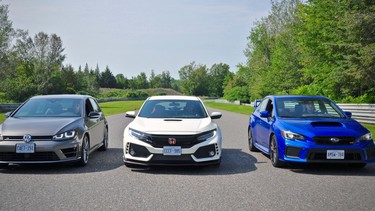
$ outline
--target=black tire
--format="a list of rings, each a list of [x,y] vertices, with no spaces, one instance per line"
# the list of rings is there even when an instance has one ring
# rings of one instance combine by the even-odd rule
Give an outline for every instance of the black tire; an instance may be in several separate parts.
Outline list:
[[[80,166],[84,166],[88,163],[89,159],[89,157],[90,145],[88,136],[85,135],[82,142],[81,154],[81,158],[78,160],[77,165]]]
[[[279,157],[278,144],[275,136],[274,135],[271,137],[269,153],[270,154],[270,158],[271,162],[274,167],[281,167],[283,166],[283,162],[279,160]]]
[[[103,145],[97,149],[99,150],[97,151],[106,151],[108,147],[108,130],[106,127],[105,132],[103,139]]]
[[[252,136],[252,131],[251,127],[249,127],[248,132],[248,140],[249,150],[253,152],[258,152],[259,150],[255,147],[254,143],[253,134]]]

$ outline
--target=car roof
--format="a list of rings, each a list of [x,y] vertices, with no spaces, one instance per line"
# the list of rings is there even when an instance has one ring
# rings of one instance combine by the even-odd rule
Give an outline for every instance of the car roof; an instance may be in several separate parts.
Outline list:
[[[328,99],[327,97],[321,96],[317,96],[313,95],[315,96],[303,95],[270,95],[266,97],[267,99],[267,97],[270,98],[280,99],[285,98],[309,98],[324,99]]]
[[[192,100],[199,101],[199,97],[191,96],[175,95],[164,95],[162,96],[153,96],[148,98],[148,100]]]
[[[55,94],[53,95],[41,95],[32,97],[31,99],[52,99],[56,98],[63,99],[84,99],[92,96],[87,95],[83,95],[69,94]]]

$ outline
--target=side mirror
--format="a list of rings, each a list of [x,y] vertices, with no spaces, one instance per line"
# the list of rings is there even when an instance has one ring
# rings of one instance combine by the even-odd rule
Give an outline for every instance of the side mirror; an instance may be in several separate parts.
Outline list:
[[[212,120],[213,119],[220,119],[222,117],[222,113],[220,112],[212,112],[210,116]]]
[[[351,118],[352,117],[352,113],[347,111],[344,111],[344,113],[347,117]]]
[[[98,112],[90,112],[88,115],[89,118],[99,118],[100,117],[100,113]]]
[[[6,118],[11,117],[9,116],[13,113],[11,112],[6,112],[5,115]]]
[[[135,118],[136,116],[136,112],[134,111],[129,111],[125,113],[125,117],[131,118]]]
[[[270,117],[270,113],[267,111],[261,111],[260,113],[260,117],[262,117],[266,118]]]

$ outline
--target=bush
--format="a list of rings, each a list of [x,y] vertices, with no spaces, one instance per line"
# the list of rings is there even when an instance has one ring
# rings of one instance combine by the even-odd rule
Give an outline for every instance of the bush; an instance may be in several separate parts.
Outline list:
[[[228,100],[229,101],[233,101],[231,102],[238,100],[242,103],[250,103],[250,97],[248,89],[246,86],[242,86],[242,87],[237,86],[230,89],[224,91],[224,99]]]

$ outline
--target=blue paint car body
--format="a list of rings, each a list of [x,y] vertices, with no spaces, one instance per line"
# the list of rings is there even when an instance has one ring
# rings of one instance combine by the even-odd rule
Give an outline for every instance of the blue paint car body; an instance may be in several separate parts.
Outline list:
[[[271,163],[276,167],[281,166],[284,162],[315,163],[352,163],[359,166],[364,166],[368,163],[375,162],[375,146],[371,134],[368,130],[355,120],[351,118],[351,113],[342,111],[334,102],[327,98],[320,96],[296,96],[286,95],[284,96],[267,96],[256,108],[250,117],[249,124],[249,147],[251,151],[259,150],[269,155],[271,159]]]

